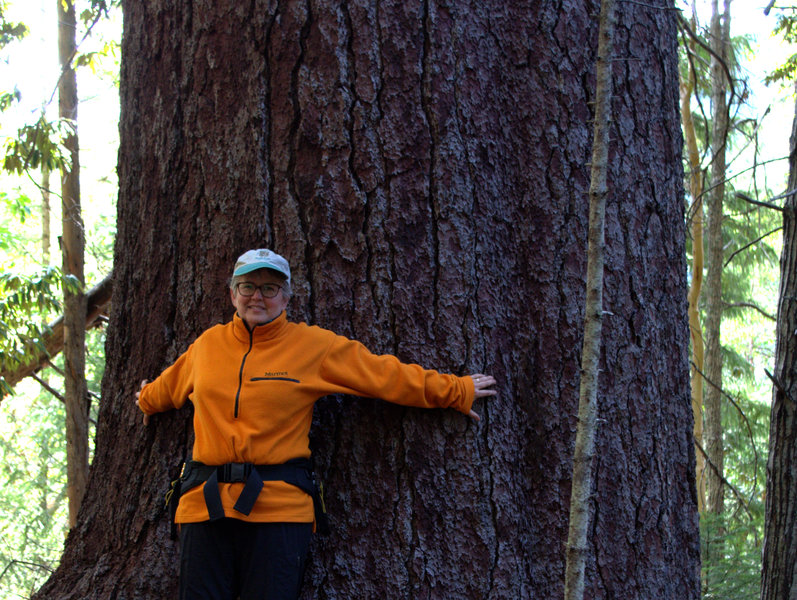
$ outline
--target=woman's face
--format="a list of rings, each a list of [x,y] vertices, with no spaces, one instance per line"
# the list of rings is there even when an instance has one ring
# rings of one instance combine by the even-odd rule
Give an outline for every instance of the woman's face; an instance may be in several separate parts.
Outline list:
[[[260,288],[263,284],[275,284],[281,286],[285,280],[269,269],[260,269],[238,277],[231,293],[232,302],[240,318],[251,328],[256,325],[268,322],[279,316],[288,305],[288,299],[280,288],[276,296],[269,298],[264,297]],[[253,283],[257,288],[252,296],[245,296],[237,291],[240,283]]]

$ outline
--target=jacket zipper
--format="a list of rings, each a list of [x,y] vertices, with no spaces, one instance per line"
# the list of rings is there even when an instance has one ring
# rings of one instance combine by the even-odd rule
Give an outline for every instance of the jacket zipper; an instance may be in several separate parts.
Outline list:
[[[242,359],[239,371],[239,383],[238,388],[236,393],[234,409],[234,418],[238,419],[239,411],[239,403],[241,391],[243,380],[243,373],[246,360],[253,347],[253,332],[249,330],[249,347],[247,351],[244,355]]]

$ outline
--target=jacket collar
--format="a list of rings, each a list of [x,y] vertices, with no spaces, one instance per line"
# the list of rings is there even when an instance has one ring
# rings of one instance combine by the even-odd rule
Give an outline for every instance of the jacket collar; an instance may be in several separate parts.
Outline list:
[[[269,340],[277,337],[283,332],[287,325],[287,320],[286,311],[283,311],[280,315],[267,323],[255,326],[251,332],[245,323],[236,312],[233,317],[232,325],[235,336],[239,339],[248,343],[250,338],[251,333],[253,343]]]

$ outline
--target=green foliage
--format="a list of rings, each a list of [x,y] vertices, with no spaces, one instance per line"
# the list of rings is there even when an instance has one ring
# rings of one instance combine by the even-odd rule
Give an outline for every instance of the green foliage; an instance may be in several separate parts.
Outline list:
[[[7,2],[4,0],[0,0],[0,49],[14,41],[21,39],[29,33],[27,26],[21,23],[12,23],[7,21],[5,17]]]
[[[66,284],[74,289],[76,283],[74,279],[66,280],[61,275],[60,270],[54,267],[48,267],[38,274],[31,276],[10,272],[0,273],[0,370],[11,370],[30,361],[35,354],[45,352],[44,339],[49,330],[48,325],[41,320],[60,311],[61,285]],[[3,395],[10,392],[4,381],[0,380]]]
[[[9,253],[17,249],[24,247],[25,243],[20,234],[18,223],[24,223],[27,218],[30,214],[30,207],[29,200],[25,195],[20,195],[9,198],[5,192],[0,191],[0,206],[4,207],[11,220],[5,219],[0,219],[0,250],[4,253]],[[10,269],[10,264],[3,264],[2,269]]]
[[[781,11],[777,16],[777,21],[773,33],[776,35],[780,35],[787,44],[793,45],[797,44],[797,8],[792,7],[778,9]],[[783,65],[779,66],[771,73],[766,76],[764,81],[768,85],[774,83],[778,83],[784,85],[792,84],[797,77],[797,54],[792,54]]]
[[[85,252],[87,260],[90,256],[98,267],[98,272],[102,274],[108,273],[112,270],[113,258],[113,247],[116,230],[115,227],[116,223],[113,217],[106,215],[99,215],[95,224],[89,231],[86,239]]]
[[[767,443],[769,427],[769,404],[753,397],[766,396],[766,391],[756,379],[749,367],[755,350],[752,345],[747,348],[747,354],[737,347],[733,349],[737,364],[748,365],[741,374],[733,365],[726,364],[724,370],[726,401],[723,405],[724,449],[724,475],[728,483],[725,488],[725,510],[720,516],[706,512],[700,517],[703,599],[746,600],[759,597],[761,557],[765,512],[764,495],[766,480]]]
[[[761,376],[774,354],[773,330],[774,324],[764,313],[774,313],[774,300],[777,296],[777,280],[778,266],[774,249],[768,244],[759,242],[736,255],[723,272],[723,297],[725,305],[722,328],[723,376],[722,424],[723,428],[723,474],[727,482],[725,489],[725,510],[721,515],[701,514],[701,538],[704,599],[745,600],[759,596],[761,544],[765,518],[764,497],[769,426],[768,381]],[[753,233],[745,231],[744,219],[726,219],[727,238],[748,239]],[[740,249],[731,242],[725,256]],[[768,214],[763,219],[775,218]],[[756,305],[760,310],[750,309]]]
[[[67,531],[68,507],[66,495],[66,442],[63,404],[50,394],[42,391],[37,394],[29,390],[4,400],[0,414],[0,514],[4,515],[0,522],[0,598],[29,597],[57,566]],[[99,397],[99,387],[104,368],[104,330],[96,329],[87,333],[87,384],[91,397]],[[63,393],[57,371],[62,370],[62,360],[60,356],[56,361],[56,369],[45,369],[41,375],[59,394]],[[98,403],[92,402],[89,424],[96,426]],[[93,431],[89,437],[91,443],[94,438]]]
[[[0,201],[6,208],[10,216],[18,220],[19,222],[24,224],[26,220],[31,214],[31,202],[29,197],[23,194],[17,195],[13,197],[9,197],[5,192],[0,191]],[[9,249],[11,246],[3,246],[3,249]],[[3,244],[2,239],[0,239],[0,244]]]
[[[0,93],[0,112],[7,110],[14,102],[18,102],[21,97],[19,90],[16,89],[12,92],[8,92]]]
[[[759,596],[761,548],[765,513],[764,498],[769,415],[769,384],[763,373],[774,355],[773,343],[775,303],[779,268],[778,244],[781,213],[743,199],[737,191],[758,202],[775,195],[768,189],[758,189],[755,170],[746,171],[738,162],[748,147],[758,148],[759,122],[744,117],[749,94],[746,81],[741,78],[743,60],[751,55],[751,37],[732,38],[730,57],[726,66],[734,80],[728,95],[729,135],[726,144],[730,172],[744,173],[744,177],[731,178],[725,182],[724,215],[722,226],[724,265],[722,275],[723,318],[722,323],[723,375],[722,379],[723,475],[726,480],[723,511],[721,515],[702,514],[700,523],[703,599],[746,600]],[[692,110],[704,178],[712,165],[711,142],[714,121],[711,112],[710,53],[708,49],[708,28],[698,24],[691,35],[682,20],[681,77],[686,77],[690,64],[695,68]],[[685,161],[685,173],[690,174],[691,166]]]
[[[62,286],[79,287],[74,277],[64,280],[59,269],[41,266],[41,233],[38,170],[45,166],[55,174],[61,166],[69,166],[61,141],[72,132],[72,123],[47,120],[46,111],[52,112],[52,98],[22,98],[14,83],[27,92],[24,82],[4,81],[0,93],[0,127],[5,126],[0,156],[3,184],[0,193],[0,350],[0,368],[17,364],[36,349],[40,349],[47,325],[61,315]],[[52,365],[36,373],[43,385],[28,377],[15,387],[14,395],[4,396],[9,390],[0,389],[0,556],[0,598],[29,598],[57,565],[67,530],[66,465],[61,355],[54,357]],[[78,34],[79,53],[74,60],[90,79],[91,95],[98,93],[97,79],[102,79],[101,95],[108,81],[118,81],[119,39],[120,31],[119,0],[80,0],[77,7],[83,31]],[[80,175],[86,224],[86,277],[88,282],[102,279],[110,269],[114,234],[113,201],[102,182],[115,176],[85,159]],[[91,424],[96,424],[100,383],[104,368],[104,330],[100,327],[87,332],[86,379],[92,401]],[[46,4],[48,32],[35,31],[20,49],[8,45],[1,60],[16,64],[31,60],[26,46],[37,40],[54,37],[56,4]],[[43,108],[31,124],[21,128],[10,122],[21,110],[2,110],[24,103]],[[58,235],[59,203],[53,203],[51,238]],[[13,8],[39,10],[22,0],[15,0]],[[0,0],[0,36],[4,25],[5,0]],[[85,129],[81,119],[81,132],[93,130],[90,116]],[[108,129],[109,142],[115,139],[115,128]],[[55,89],[56,80],[45,84],[45,90]],[[92,448],[94,431],[90,431],[89,442]],[[50,54],[55,64],[57,53]],[[57,175],[51,181],[57,187]],[[1,50],[5,38],[0,37]]]
[[[780,83],[781,84],[786,85],[792,82],[797,76],[797,54],[793,54],[788,58],[784,64],[778,67],[771,73],[766,76],[764,80],[766,84]]]
[[[752,519],[747,515],[731,520],[725,515],[718,517],[708,514],[702,515],[700,523],[703,593],[703,600],[747,600],[758,598],[760,590],[760,572],[763,516],[764,510],[763,503],[757,501],[751,504]]]
[[[31,169],[47,168],[51,173],[63,167],[68,170],[70,166],[70,162],[63,148],[66,137],[74,132],[74,125],[63,120],[49,121],[42,115],[34,125],[26,125],[19,129],[16,138],[9,138],[6,143],[5,156],[3,160],[3,169],[11,173],[22,174]]]
[[[760,582],[760,564],[765,512],[766,467],[770,411],[769,403],[770,385],[761,372],[769,366],[774,355],[773,322],[761,312],[747,307],[725,309],[723,320],[723,399],[722,411],[724,460],[723,473],[726,480],[724,510],[721,515],[701,514],[701,538],[704,599],[740,600],[758,597]],[[777,296],[778,264],[774,259],[774,250],[770,247],[748,257],[739,255],[738,273],[730,265],[723,274],[730,270],[728,279],[732,284],[724,285],[723,292],[727,303],[728,298],[756,298],[763,312],[774,312],[774,303]],[[746,261],[749,268],[746,273],[740,268]],[[767,213],[761,217],[775,218]]]
[[[21,395],[16,399],[6,399],[0,415],[0,471],[3,491],[0,495],[0,513],[4,516],[0,523],[0,596],[7,598],[27,596],[40,586],[58,564],[66,530],[67,511],[66,490],[66,450],[63,406],[50,396],[41,394],[32,400]]]
[[[758,272],[758,267],[779,269],[779,253],[773,245],[779,240],[779,234],[782,221],[781,214],[774,210],[751,204],[738,196],[731,186],[724,201],[723,240],[725,244],[723,278],[723,299],[727,306],[732,307],[741,303],[749,303],[757,293],[756,289],[757,279],[754,275]],[[739,314],[731,308],[731,315]]]
[[[118,40],[113,39],[104,41],[99,50],[92,51],[78,54],[75,59],[75,67],[89,67],[93,74],[99,77],[111,77],[118,86],[118,67],[121,45]],[[94,28],[101,18],[110,18],[112,10],[117,9],[121,6],[121,0],[91,0],[90,6],[80,13],[80,19],[86,29],[86,36],[91,35]],[[111,69],[103,68],[109,57],[114,65]]]
[[[694,106],[693,117],[698,144],[704,148],[704,159],[708,157],[708,150],[711,131],[711,120],[709,101],[711,90],[711,68],[712,54],[710,48],[708,26],[697,23],[691,23],[681,19],[681,43],[679,47],[679,74],[682,81],[690,80],[693,85],[693,94]],[[728,59],[725,64],[732,78],[730,93],[729,107],[745,101],[748,95],[748,85],[746,80],[740,77],[742,70],[742,58],[751,52],[753,37],[749,35],[732,36]],[[730,127],[734,127],[733,118]]]

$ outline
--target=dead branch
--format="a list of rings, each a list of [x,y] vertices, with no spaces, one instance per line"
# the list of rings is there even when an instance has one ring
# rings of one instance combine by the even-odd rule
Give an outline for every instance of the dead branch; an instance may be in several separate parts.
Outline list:
[[[721,395],[727,398],[738,412],[746,426],[750,442],[754,455],[754,474],[753,489],[757,484],[758,464],[759,460],[757,448],[756,448],[754,435],[749,420],[734,398],[729,394],[720,386],[710,379],[692,362],[692,366],[695,370],[702,378],[707,383],[719,391]]]
[[[749,509],[749,503],[738,489],[720,473],[718,468],[710,459],[705,450],[696,438],[694,440],[695,445],[699,450],[703,456],[706,462],[712,470],[722,482],[726,486],[730,489],[746,512],[750,520],[753,521],[753,517]]]
[[[745,250],[753,246],[762,240],[777,232],[782,230],[782,226],[774,229],[762,235],[756,239],[741,247],[732,253],[723,265],[723,269],[727,267],[735,256],[739,254]]]
[[[754,303],[750,302],[741,302],[737,303],[724,303],[723,306],[727,308],[749,308],[754,310],[758,312],[763,316],[769,320],[773,321],[773,322],[777,320],[775,316],[768,313]]]

